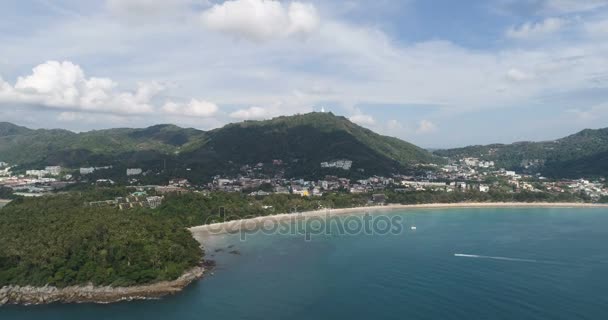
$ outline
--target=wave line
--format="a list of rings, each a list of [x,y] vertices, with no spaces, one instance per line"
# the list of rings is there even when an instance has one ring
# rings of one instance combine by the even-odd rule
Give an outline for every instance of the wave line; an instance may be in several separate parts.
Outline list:
[[[484,259],[496,260],[507,261],[519,262],[538,263],[546,263],[553,264],[553,262],[530,259],[512,258],[507,257],[491,256],[478,255],[470,254],[455,253],[454,256],[457,257],[467,258]]]

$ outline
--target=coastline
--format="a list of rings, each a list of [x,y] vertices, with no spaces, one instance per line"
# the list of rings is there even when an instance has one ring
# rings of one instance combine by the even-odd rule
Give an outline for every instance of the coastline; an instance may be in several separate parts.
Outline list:
[[[82,286],[72,286],[63,288],[59,288],[50,286],[39,287],[27,286],[7,286],[0,288],[0,306],[5,305],[38,305],[56,303],[84,303],[107,304],[124,301],[142,300],[155,299],[178,293],[194,281],[203,277],[205,269],[202,265],[188,270],[176,280],[159,282],[150,284],[127,287],[114,287],[108,286],[100,287],[96,287],[92,285]]]
[[[128,287],[113,287],[109,286],[99,287],[91,285],[60,288],[49,286],[40,287],[28,286],[8,286],[0,287],[0,305],[38,305],[56,303],[83,303],[106,304],[125,301],[155,299],[178,293],[193,282],[203,277],[206,265],[191,268],[176,280]],[[472,202],[468,203],[438,203],[407,205],[395,204],[334,209],[326,209],[302,212],[297,214],[278,214],[192,227],[188,229],[194,238],[202,244],[212,236],[238,232],[243,227],[249,229],[259,227],[268,221],[281,221],[293,219],[303,219],[314,217],[346,216],[367,213],[371,214],[395,210],[430,209],[469,208],[608,208],[608,204],[578,203],[557,203],[535,202],[531,203],[511,202],[499,202],[489,203]]]
[[[420,209],[476,208],[608,208],[608,204],[584,203],[566,203],[532,202],[528,203],[522,202],[462,202],[460,203],[440,203],[418,204],[392,204],[377,206],[353,207],[349,208],[329,209],[302,212],[296,214],[292,213],[288,214],[285,213],[223,222],[198,226],[189,228],[196,240],[202,243],[207,237],[217,235],[239,232],[244,225],[249,230],[262,226],[265,221],[281,221],[293,219],[295,215],[299,219],[304,219],[312,217],[351,215],[397,210]]]

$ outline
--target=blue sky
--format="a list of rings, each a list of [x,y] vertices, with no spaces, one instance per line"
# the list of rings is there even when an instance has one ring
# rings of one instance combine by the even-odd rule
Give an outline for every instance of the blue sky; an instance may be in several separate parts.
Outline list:
[[[263,119],[324,109],[346,117],[368,128],[427,147],[448,147],[497,142],[555,139],[585,128],[608,127],[608,0],[480,0],[456,1],[408,0],[286,1],[264,0],[122,0],[88,1],[17,0],[0,2],[0,120],[38,128],[65,128],[77,131],[114,127],[141,127],[159,123],[170,123],[207,130],[245,119]]]

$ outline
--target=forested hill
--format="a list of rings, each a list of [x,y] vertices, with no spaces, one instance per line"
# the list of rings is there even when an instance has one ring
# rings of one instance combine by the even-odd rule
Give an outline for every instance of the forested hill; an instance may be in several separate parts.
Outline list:
[[[176,279],[189,269],[201,263],[202,252],[198,244],[179,220],[169,215],[155,216],[140,210],[120,211],[113,208],[85,208],[83,202],[89,200],[100,200],[86,195],[69,194],[58,196],[39,198],[17,199],[0,210],[0,287],[11,285],[55,286],[61,287],[91,283],[97,286],[128,286]],[[95,198],[104,194],[91,193]]]
[[[75,133],[70,131],[58,129],[43,129],[33,130],[7,123],[0,123],[0,161],[16,164],[23,164],[41,162],[45,164],[55,163],[68,166],[92,164],[110,161],[116,157],[128,157],[138,152],[148,152],[169,154],[195,140],[199,139],[204,135],[203,131],[192,129],[186,129],[171,125],[158,125],[143,129],[131,129],[123,128],[91,131],[82,133]]]
[[[601,129],[586,129],[577,133],[554,141],[534,142],[521,142],[510,144],[499,144],[471,146],[462,148],[439,150],[434,151],[435,155],[456,159],[467,157],[475,157],[496,162],[497,166],[509,169],[524,170],[539,172],[545,175],[555,177],[595,177],[608,175],[608,128]]]
[[[32,130],[5,123],[0,124],[0,161],[18,164],[59,165],[70,167],[115,164],[140,167],[169,166],[169,170],[180,170],[186,168],[205,176],[229,172],[247,164],[266,163],[279,158],[288,168],[288,174],[295,176],[305,172],[320,171],[320,162],[347,159],[353,161],[353,171],[361,170],[368,174],[398,172],[415,164],[433,162],[436,158],[428,151],[399,139],[380,135],[331,113],[309,113],[300,115],[280,117],[264,121],[249,121],[233,124],[207,132],[194,129],[186,129],[171,125],[159,125],[143,129],[113,129],[76,133],[64,130]]]

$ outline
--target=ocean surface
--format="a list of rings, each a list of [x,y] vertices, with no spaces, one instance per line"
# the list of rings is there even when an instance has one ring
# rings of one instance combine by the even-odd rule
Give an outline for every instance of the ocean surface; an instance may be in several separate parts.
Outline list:
[[[402,231],[389,234],[346,234],[336,227],[321,235],[311,235],[310,240],[301,234],[247,234],[244,242],[238,234],[217,236],[209,241],[208,254],[219,263],[213,273],[177,295],[156,301],[129,302],[109,305],[57,305],[26,307],[0,307],[0,319],[45,319],[54,320],[89,319],[415,319],[608,319],[608,209],[600,208],[525,208],[475,209],[424,209],[381,213],[392,219],[402,219]],[[235,249],[241,254],[229,253]]]

